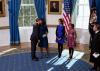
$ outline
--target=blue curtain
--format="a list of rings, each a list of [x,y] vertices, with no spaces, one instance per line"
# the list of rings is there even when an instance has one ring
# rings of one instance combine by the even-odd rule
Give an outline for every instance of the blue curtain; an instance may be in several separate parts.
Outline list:
[[[41,18],[46,19],[46,4],[45,6],[46,2],[45,1],[47,0],[34,0],[36,10],[38,18]]]
[[[9,20],[10,30],[10,44],[13,45],[19,45],[20,43],[20,39],[18,25],[18,18],[19,12],[21,1],[22,0],[8,0],[9,16]]]
[[[100,0],[94,0],[96,1],[96,5],[97,17],[97,23],[100,24]]]
[[[90,8],[92,8],[96,6],[95,0],[89,0],[89,4]]]

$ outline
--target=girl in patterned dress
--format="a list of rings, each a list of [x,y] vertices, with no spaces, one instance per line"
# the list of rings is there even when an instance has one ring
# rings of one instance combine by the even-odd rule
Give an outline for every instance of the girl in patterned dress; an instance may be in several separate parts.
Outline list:
[[[69,59],[72,59],[74,51],[74,49],[76,46],[76,32],[74,28],[74,24],[70,24],[69,28],[71,29],[68,31],[67,39],[68,41],[69,53]]]

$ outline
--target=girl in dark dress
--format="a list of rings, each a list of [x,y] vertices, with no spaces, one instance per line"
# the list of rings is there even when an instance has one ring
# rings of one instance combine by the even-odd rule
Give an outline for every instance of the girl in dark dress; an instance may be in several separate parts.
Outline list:
[[[74,27],[74,24],[70,24],[69,28],[70,28],[68,32],[67,39],[68,42],[67,43],[69,50],[69,59],[72,59],[74,53],[74,49],[76,46],[76,40],[77,36],[76,31]]]
[[[47,38],[48,31],[45,21],[42,19],[40,19],[39,22],[40,23],[39,28],[39,41],[40,39],[39,45],[41,53],[41,57],[44,57],[42,56],[43,52],[43,48],[45,48],[47,53],[46,56],[47,58],[48,56],[48,52],[49,54],[48,49],[48,36]]]
[[[63,48],[64,41],[65,33],[65,29],[63,25],[63,20],[61,19],[59,19],[59,25],[57,26],[56,33],[56,41],[58,44],[58,56],[60,59],[61,55]]]

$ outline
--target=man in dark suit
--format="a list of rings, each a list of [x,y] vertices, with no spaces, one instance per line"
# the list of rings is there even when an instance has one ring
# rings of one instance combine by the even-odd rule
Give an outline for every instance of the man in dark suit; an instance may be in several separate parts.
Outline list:
[[[100,60],[100,25],[98,24],[94,24],[93,31],[94,29],[95,33],[94,37],[92,41],[92,46],[91,53],[94,58],[93,61],[94,59],[94,67],[91,69],[94,69],[98,71],[100,71],[100,62],[99,64]]]
[[[90,38],[89,45],[89,49],[91,49],[92,40],[94,37],[95,32],[93,31],[93,27],[95,23],[94,21],[93,23],[89,23],[89,30]]]
[[[33,25],[33,31],[30,38],[31,42],[31,54],[32,60],[38,61],[38,57],[36,55],[36,48],[38,41],[38,31],[39,33],[38,28],[39,22],[38,24],[39,19],[36,19],[36,23],[34,24]]]

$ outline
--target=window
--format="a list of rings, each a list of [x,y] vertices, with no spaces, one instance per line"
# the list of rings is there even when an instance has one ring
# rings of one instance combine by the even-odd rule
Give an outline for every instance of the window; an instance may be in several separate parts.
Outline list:
[[[36,17],[36,13],[34,4],[34,0],[21,0],[21,6],[19,16],[19,21],[18,19],[19,24],[19,27],[31,26],[34,22]]]
[[[79,0],[78,7],[79,5],[79,10],[78,14],[79,12],[76,23],[76,28],[88,29],[89,19],[90,12],[89,7],[89,1],[87,0]]]

